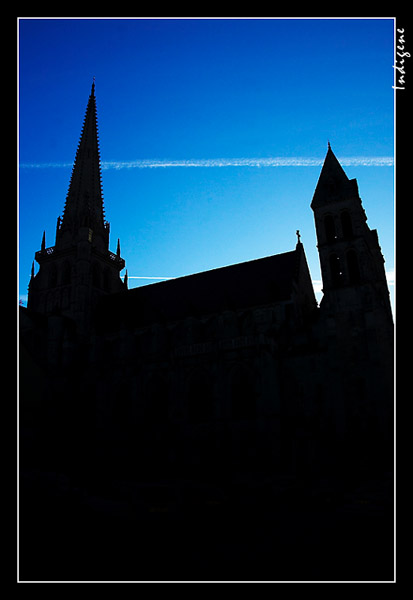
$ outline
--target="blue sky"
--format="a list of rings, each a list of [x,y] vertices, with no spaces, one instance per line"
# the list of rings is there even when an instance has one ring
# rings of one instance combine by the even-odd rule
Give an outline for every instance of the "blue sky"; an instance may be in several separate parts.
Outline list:
[[[62,214],[71,171],[92,81],[95,76],[105,211],[111,226],[111,249],[115,251],[118,236],[128,270],[130,288],[151,282],[141,277],[175,277],[291,250],[296,244],[295,230],[300,229],[313,281],[321,280],[313,218],[310,204],[329,141],[349,177],[356,177],[370,227],[377,228],[389,278],[394,270],[394,159],[393,19],[19,19],[19,294],[24,301],[35,251],[39,250],[44,229],[48,246],[53,246],[57,216]]]

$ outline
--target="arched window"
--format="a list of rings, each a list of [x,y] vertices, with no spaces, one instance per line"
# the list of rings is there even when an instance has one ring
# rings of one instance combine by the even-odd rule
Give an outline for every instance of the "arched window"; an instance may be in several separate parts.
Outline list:
[[[69,262],[65,261],[63,265],[62,274],[62,284],[65,285],[70,284],[71,280],[71,266]]]
[[[63,290],[62,299],[62,308],[66,309],[69,307],[70,303],[70,288],[66,288]]]
[[[187,402],[187,409],[190,422],[197,423],[210,421],[213,417],[213,406],[212,387],[210,378],[206,372],[202,371],[195,371],[191,376],[188,383]]]
[[[340,259],[337,254],[334,253],[329,256],[330,268],[331,277],[333,285],[338,285],[341,283],[343,274],[341,268]]]
[[[346,253],[347,265],[349,280],[352,283],[359,283],[360,279],[360,273],[357,255],[356,251],[353,248]]]
[[[346,211],[344,211],[341,215],[341,221],[342,233],[344,238],[349,239],[353,237],[353,233],[352,220],[350,214]]]
[[[334,219],[332,215],[327,215],[324,219],[324,226],[327,242],[332,242],[336,239],[336,235]]]
[[[230,388],[231,416],[235,419],[250,419],[256,417],[256,400],[252,374],[248,369],[238,364],[232,371],[230,377]]]

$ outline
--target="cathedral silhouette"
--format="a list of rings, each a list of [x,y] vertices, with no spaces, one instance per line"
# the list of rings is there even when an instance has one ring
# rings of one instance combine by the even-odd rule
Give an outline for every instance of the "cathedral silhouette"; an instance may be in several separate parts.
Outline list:
[[[296,247],[283,253],[129,290],[127,280],[119,275],[125,265],[118,240],[116,253],[109,250],[109,223],[104,219],[95,91],[93,82],[62,217],[58,216],[54,246],[46,246],[45,235],[35,257],[40,269],[31,273],[27,308],[20,306],[20,466],[29,490],[30,473],[54,473],[69,478],[77,487],[124,481],[131,487],[162,482],[166,486],[184,481],[225,491],[271,483],[273,491],[283,481],[308,482],[329,478],[379,477],[393,469],[393,322],[385,270],[377,232],[368,227],[356,180],[348,178],[329,145],[312,200],[324,295],[318,307],[299,231]]]

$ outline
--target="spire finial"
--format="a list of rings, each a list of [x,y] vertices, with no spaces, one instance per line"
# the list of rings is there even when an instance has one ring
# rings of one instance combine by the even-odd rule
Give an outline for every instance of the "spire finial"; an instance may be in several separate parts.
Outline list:
[[[328,142],[328,150],[331,150],[331,147],[329,139]]]
[[[299,230],[297,228],[296,232],[297,238],[297,242],[299,245],[300,241],[301,235]]]

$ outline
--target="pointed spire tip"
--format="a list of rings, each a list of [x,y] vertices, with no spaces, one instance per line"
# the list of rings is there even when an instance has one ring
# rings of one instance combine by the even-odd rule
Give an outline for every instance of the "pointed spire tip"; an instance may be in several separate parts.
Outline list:
[[[76,151],[75,160],[72,167],[63,220],[78,226],[79,223],[85,221],[83,212],[87,213],[95,227],[99,228],[100,216],[103,212],[102,180],[98,136],[96,106],[94,91],[95,87],[95,78],[93,77],[92,87],[83,121],[81,132]],[[91,200],[88,202],[83,199],[87,197]]]

